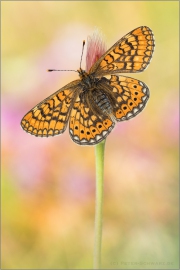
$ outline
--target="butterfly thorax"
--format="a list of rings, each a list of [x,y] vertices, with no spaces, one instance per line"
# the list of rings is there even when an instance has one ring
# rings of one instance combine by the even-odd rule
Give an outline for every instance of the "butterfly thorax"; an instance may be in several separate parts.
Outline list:
[[[78,71],[80,79],[81,79],[82,83],[86,86],[91,88],[94,84],[95,81],[93,77],[88,73],[84,70],[82,70],[81,67]]]
[[[103,115],[111,115],[113,110],[111,101],[110,100],[105,90],[100,86],[103,79],[96,78],[85,71],[81,69],[79,70],[78,70],[81,81],[82,82],[83,90],[80,96],[81,101],[85,103],[89,106],[90,106],[93,112],[101,117]]]

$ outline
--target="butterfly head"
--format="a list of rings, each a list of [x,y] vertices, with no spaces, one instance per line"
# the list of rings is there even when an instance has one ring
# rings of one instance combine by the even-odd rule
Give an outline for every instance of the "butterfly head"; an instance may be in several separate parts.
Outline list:
[[[76,71],[80,74],[79,75],[81,80],[82,80],[88,77],[88,73],[84,70],[80,68],[80,69]]]

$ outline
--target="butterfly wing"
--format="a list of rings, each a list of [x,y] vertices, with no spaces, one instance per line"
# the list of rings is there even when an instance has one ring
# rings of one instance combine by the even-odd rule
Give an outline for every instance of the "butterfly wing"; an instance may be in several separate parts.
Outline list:
[[[140,72],[144,70],[149,64],[152,57],[155,45],[154,38],[152,31],[149,27],[142,26],[135,29],[123,37],[117,42],[93,65],[89,71],[89,73],[95,76],[95,77],[99,77],[107,74],[120,73],[131,73]]]
[[[99,87],[103,89],[113,97],[114,103],[112,107],[113,114],[116,119],[116,121],[120,121],[129,120],[129,119],[134,117],[143,110],[148,100],[150,95],[149,90],[146,84],[136,79],[120,75],[121,76],[115,75],[110,75],[108,79],[104,77],[100,80],[99,85]]]
[[[81,90],[80,81],[81,80],[77,80],[70,83],[59,90],[41,102],[37,105],[24,116],[21,122],[21,125],[24,130],[32,135],[40,137],[45,137],[58,135],[64,132],[66,128],[69,117],[70,112],[73,105],[74,101]]]
[[[98,143],[105,139],[109,133],[110,133],[113,128],[115,124],[108,116],[102,115],[102,117],[101,118],[93,113],[91,106],[88,106],[78,98],[77,99],[71,111],[69,122],[69,129],[70,135],[73,141],[78,144],[83,145],[93,145]]]

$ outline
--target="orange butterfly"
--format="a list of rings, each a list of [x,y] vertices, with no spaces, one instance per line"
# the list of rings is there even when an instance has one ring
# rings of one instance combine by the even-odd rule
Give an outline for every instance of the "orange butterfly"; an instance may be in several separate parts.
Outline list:
[[[80,79],[72,82],[68,84],[38,104],[24,116],[21,122],[21,126],[26,132],[39,137],[45,137],[58,135],[64,132],[69,120],[69,130],[72,140],[76,143],[82,145],[94,145],[104,140],[114,127],[116,122],[127,120],[135,116],[143,110],[149,97],[149,90],[146,84],[136,79],[120,75],[118,73],[133,73],[140,72],[147,68],[151,60],[155,45],[154,38],[152,31],[149,27],[142,26],[135,29],[123,37],[118,41],[104,54],[97,61],[90,69],[88,73],[80,68],[78,71]]]

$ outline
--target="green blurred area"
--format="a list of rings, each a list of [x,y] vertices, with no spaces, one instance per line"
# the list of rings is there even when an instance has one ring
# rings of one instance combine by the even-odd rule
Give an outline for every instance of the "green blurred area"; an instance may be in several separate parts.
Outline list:
[[[108,48],[124,35],[135,28],[142,25],[148,26],[153,30],[156,46],[153,58],[147,70],[141,74],[127,74],[142,81],[149,85],[151,96],[146,108],[139,116],[125,123],[119,123],[107,139],[105,158],[105,187],[103,221],[102,269],[178,269],[178,177],[179,87],[178,83],[179,69],[179,1],[171,1],[45,1],[2,1],[1,5],[2,69],[2,256],[1,269],[91,269],[93,252],[95,192],[95,180],[94,147],[82,147],[74,144],[69,137],[68,130],[61,136],[46,139],[30,136],[20,128],[21,118],[36,104],[72,80],[77,79],[76,74],[71,72],[46,73],[47,68],[70,69],[78,69],[81,55],[82,41],[92,34],[96,26],[102,31]],[[85,67],[85,52],[82,66]]]

